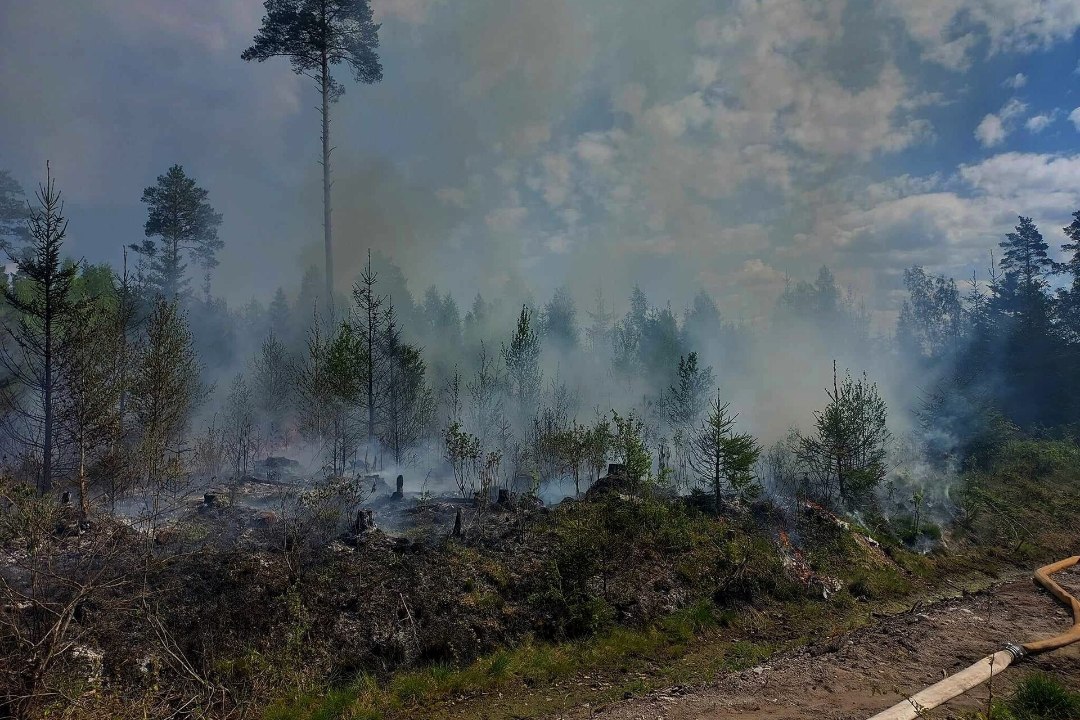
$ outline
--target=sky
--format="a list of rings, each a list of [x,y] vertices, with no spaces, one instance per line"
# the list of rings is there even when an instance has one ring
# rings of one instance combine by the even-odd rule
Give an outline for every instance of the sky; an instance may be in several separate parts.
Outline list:
[[[370,247],[402,265],[417,296],[432,282],[467,303],[475,293],[517,292],[543,298],[563,284],[585,305],[597,289],[620,303],[637,281],[655,302],[680,308],[701,288],[713,295],[729,318],[751,322],[765,316],[787,280],[812,279],[824,263],[861,296],[877,322],[887,327],[902,298],[902,272],[914,264],[961,279],[985,274],[992,250],[1021,214],[1033,216],[1056,253],[1071,212],[1080,208],[1080,3],[1070,0],[676,0],[656,3],[603,0],[372,0],[380,31],[384,81],[374,86],[346,82],[346,95],[333,108],[336,283],[346,289]],[[317,91],[282,60],[248,64],[240,59],[263,15],[260,0],[0,0],[0,163],[30,192],[49,162],[67,201],[72,255],[119,264],[123,245],[142,239],[141,191],[175,162],[197,179],[224,218],[214,290],[236,305],[296,285],[302,268],[322,258]]]

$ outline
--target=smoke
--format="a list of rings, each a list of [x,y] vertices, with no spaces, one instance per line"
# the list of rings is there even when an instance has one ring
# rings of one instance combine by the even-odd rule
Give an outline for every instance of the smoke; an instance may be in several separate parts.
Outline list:
[[[901,268],[917,263],[961,275],[1016,204],[1043,212],[1068,207],[1080,163],[1075,158],[1009,154],[959,165],[948,177],[911,175],[901,156],[956,128],[942,127],[941,108],[961,92],[974,108],[983,98],[940,75],[969,67],[986,53],[1028,52],[1069,38],[1080,20],[1055,6],[1052,22],[1030,12],[1031,3],[982,0],[802,0],[642,3],[608,0],[509,3],[501,1],[375,0],[386,79],[361,87],[343,78],[347,94],[333,107],[335,284],[345,296],[372,249],[410,338],[422,345],[436,392],[455,367],[466,377],[475,370],[477,343],[454,344],[428,326],[419,308],[429,285],[453,299],[462,318],[478,292],[493,305],[471,331],[496,357],[522,304],[539,309],[558,287],[567,289],[583,326],[599,290],[617,318],[625,314],[631,286],[639,285],[657,312],[671,311],[684,351],[698,351],[744,428],[767,444],[810,422],[830,383],[833,362],[882,384],[896,435],[909,431],[920,380],[882,345],[897,311]],[[187,162],[225,216],[226,247],[213,289],[237,307],[254,295],[265,303],[279,284],[297,301],[300,269],[322,261],[316,96],[282,61],[255,66],[238,61],[261,15],[258,0],[184,4],[185,13],[134,11],[115,1],[67,13],[56,2],[11,12],[4,52],[36,58],[35,74],[19,72],[17,63],[2,62],[3,135],[28,139],[13,155],[24,178],[55,153],[78,205],[105,193],[126,199],[129,234],[111,232],[109,248],[138,237],[138,191],[173,161]],[[668,388],[669,374],[630,380],[612,375],[609,350],[567,351],[548,346],[542,357],[545,390],[565,383],[581,419],[616,408],[639,407]],[[789,284],[812,280],[825,264],[865,307],[870,329],[853,333],[848,315],[777,322],[776,300]],[[211,372],[216,394],[203,410],[210,416],[223,404],[232,375],[248,369],[261,335],[248,329],[223,340],[231,351]],[[684,312],[702,290],[716,301],[723,322],[705,329],[683,325]],[[133,58],[146,58],[135,92],[119,99],[105,92]],[[35,51],[47,28],[64,52],[59,65]],[[91,245],[79,238],[80,218],[74,207],[74,247],[89,255]],[[86,30],[119,41],[85,48]],[[984,112],[995,112],[1010,99],[994,97]],[[69,107],[85,108],[74,128]]]

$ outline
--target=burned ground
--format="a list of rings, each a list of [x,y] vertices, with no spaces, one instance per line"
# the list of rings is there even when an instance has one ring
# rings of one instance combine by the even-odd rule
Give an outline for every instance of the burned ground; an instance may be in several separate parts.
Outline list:
[[[712,711],[804,713],[834,691],[850,695],[834,716],[890,704],[893,688],[909,691],[1006,640],[1023,639],[1059,626],[1059,610],[1024,583],[1007,584],[994,594],[951,601],[882,620],[921,598],[963,586],[992,585],[994,575],[1025,572],[1038,560],[1063,554],[1076,540],[1072,517],[1079,504],[1075,447],[1032,443],[1013,444],[1006,463],[966,480],[962,522],[944,532],[932,553],[916,552],[884,524],[866,527],[809,504],[796,515],[765,500],[713,516],[686,499],[611,491],[544,509],[531,500],[477,507],[451,498],[368,496],[362,509],[373,509],[374,528],[347,523],[331,532],[296,516],[238,502],[254,490],[194,499],[187,515],[151,539],[135,528],[116,529],[130,550],[115,558],[123,585],[97,592],[77,614],[78,642],[51,669],[56,707],[67,706],[69,717],[162,717],[194,710],[214,717],[446,717],[580,717],[625,695],[658,694],[604,710],[611,717],[705,717]],[[54,548],[56,557],[73,557],[107,526],[79,528],[73,512]],[[25,548],[26,538],[6,536],[9,553]],[[466,520],[460,538],[452,534],[458,510]],[[78,673],[89,674],[86,683],[70,685]],[[1045,610],[1029,623],[1027,609]]]

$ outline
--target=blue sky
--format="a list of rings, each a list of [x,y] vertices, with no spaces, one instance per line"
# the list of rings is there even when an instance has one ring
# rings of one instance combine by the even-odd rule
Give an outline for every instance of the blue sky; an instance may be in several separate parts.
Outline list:
[[[628,3],[621,0],[551,0],[541,3],[494,0],[375,0],[386,77],[380,85],[348,88],[334,112],[335,216],[340,286],[350,282],[370,246],[402,264],[417,294],[434,281],[463,300],[508,288],[542,297],[564,283],[586,304],[596,287],[618,299],[637,281],[657,300],[679,306],[704,287],[730,316],[753,321],[765,312],[787,278],[812,278],[823,263],[860,294],[884,325],[896,311],[903,268],[916,263],[960,278],[986,266],[989,250],[1022,212],[1033,216],[1055,249],[1070,213],[1080,206],[1080,114],[1069,117],[1080,105],[1080,4],[1070,0],[758,0]],[[117,263],[122,245],[141,238],[141,190],[172,163],[180,163],[205,186],[226,222],[215,290],[236,304],[296,283],[300,268],[321,258],[316,94],[281,61],[255,65],[238,59],[263,15],[259,0],[41,0],[0,3],[0,160],[29,191],[50,159],[68,202],[73,254]]]

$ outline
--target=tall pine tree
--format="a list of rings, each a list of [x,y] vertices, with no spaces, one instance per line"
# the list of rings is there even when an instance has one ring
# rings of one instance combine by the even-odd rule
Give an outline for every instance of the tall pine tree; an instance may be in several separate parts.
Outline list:
[[[246,61],[264,61],[274,57],[289,57],[294,72],[314,81],[321,97],[323,196],[324,211],[325,293],[332,314],[333,306],[333,264],[330,189],[330,104],[337,101],[344,92],[344,86],[331,75],[331,67],[343,64],[347,66],[356,82],[368,84],[382,81],[382,67],[377,53],[379,24],[374,23],[369,0],[264,0],[265,15],[252,45],[241,56]]]

